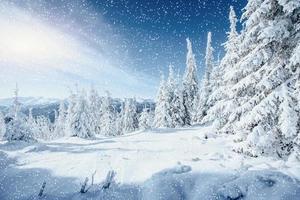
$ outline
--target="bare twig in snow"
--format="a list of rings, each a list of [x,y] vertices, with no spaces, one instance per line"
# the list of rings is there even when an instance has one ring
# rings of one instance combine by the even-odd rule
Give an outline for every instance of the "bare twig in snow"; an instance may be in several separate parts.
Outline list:
[[[102,187],[102,189],[109,189],[109,188],[112,182],[113,184],[116,173],[114,170],[110,170],[112,171],[109,171],[107,175],[104,183]]]
[[[88,178],[87,176],[84,182],[81,187],[80,193],[85,193],[89,190],[87,189],[86,188],[87,184],[89,179]]]
[[[38,195],[40,197],[44,196],[43,195],[46,184],[46,181],[44,181]]]

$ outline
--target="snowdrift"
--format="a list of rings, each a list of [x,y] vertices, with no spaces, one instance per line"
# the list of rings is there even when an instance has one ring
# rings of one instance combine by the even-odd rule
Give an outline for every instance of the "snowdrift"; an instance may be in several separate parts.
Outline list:
[[[0,199],[43,199],[47,200],[60,199],[72,200],[87,199],[126,200],[130,199],[145,200],[180,200],[184,199],[188,200],[205,199],[217,200],[240,199],[251,200],[249,199],[295,200],[299,199],[300,193],[300,182],[280,172],[272,171],[253,171],[225,173],[195,173],[190,166],[183,165],[179,164],[173,168],[164,170],[155,174],[149,179],[142,183],[130,184],[119,184],[112,181],[109,187],[104,188],[105,182],[89,186],[89,190],[85,193],[80,193],[80,185],[75,184],[74,180],[67,178],[52,177],[46,170],[35,169],[25,170],[16,169],[2,170],[0,182],[1,183],[0,192]],[[44,180],[48,183],[42,197],[38,197],[40,185]],[[9,161],[4,162],[9,164]]]

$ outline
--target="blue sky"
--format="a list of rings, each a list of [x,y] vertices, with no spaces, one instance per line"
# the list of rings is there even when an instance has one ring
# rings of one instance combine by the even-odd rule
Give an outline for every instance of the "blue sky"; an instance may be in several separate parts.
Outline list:
[[[2,29],[0,35],[0,98],[11,96],[15,83],[18,82],[22,96],[40,96],[65,98],[68,94],[68,89],[76,84],[82,87],[89,88],[92,84],[101,93],[108,89],[115,97],[127,97],[132,96],[144,98],[154,98],[159,82],[159,75],[160,71],[167,73],[168,65],[172,64],[183,73],[185,65],[185,59],[186,49],[185,38],[189,37],[192,41],[194,52],[196,56],[200,78],[203,68],[203,57],[205,52],[206,36],[208,31],[212,31],[216,58],[223,53],[221,45],[225,40],[229,24],[228,17],[229,6],[233,5],[239,17],[242,9],[246,4],[246,0],[176,0],[135,1],[131,0],[78,0],[70,1],[58,0],[54,1],[38,0],[0,0],[0,25]]]

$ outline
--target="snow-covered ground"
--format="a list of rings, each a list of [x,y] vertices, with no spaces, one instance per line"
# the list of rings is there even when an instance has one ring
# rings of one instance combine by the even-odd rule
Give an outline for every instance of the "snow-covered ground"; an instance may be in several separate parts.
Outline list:
[[[173,199],[300,199],[300,163],[290,163],[272,158],[261,157],[257,158],[251,158],[232,152],[232,136],[225,136],[215,135],[210,127],[193,127],[178,129],[165,129],[133,133],[122,137],[100,138],[93,140],[86,140],[78,138],[65,138],[54,141],[34,144],[1,142],[0,147],[0,199],[36,199],[42,184],[46,180],[46,186],[42,199]],[[91,180],[92,175],[95,171],[94,184],[86,194],[79,193],[82,184],[87,176]],[[107,189],[102,188],[103,182],[109,170],[114,170],[116,174],[115,182]]]

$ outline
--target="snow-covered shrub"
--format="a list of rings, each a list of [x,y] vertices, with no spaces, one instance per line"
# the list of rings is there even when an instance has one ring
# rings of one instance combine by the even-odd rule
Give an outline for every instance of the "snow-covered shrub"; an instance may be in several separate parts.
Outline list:
[[[19,141],[17,140],[26,141],[33,141],[35,140],[33,136],[33,134],[30,128],[31,127],[28,127],[24,120],[20,119],[16,118],[18,119],[14,119],[9,122],[8,123],[6,127],[6,131],[3,138],[9,141]]]

